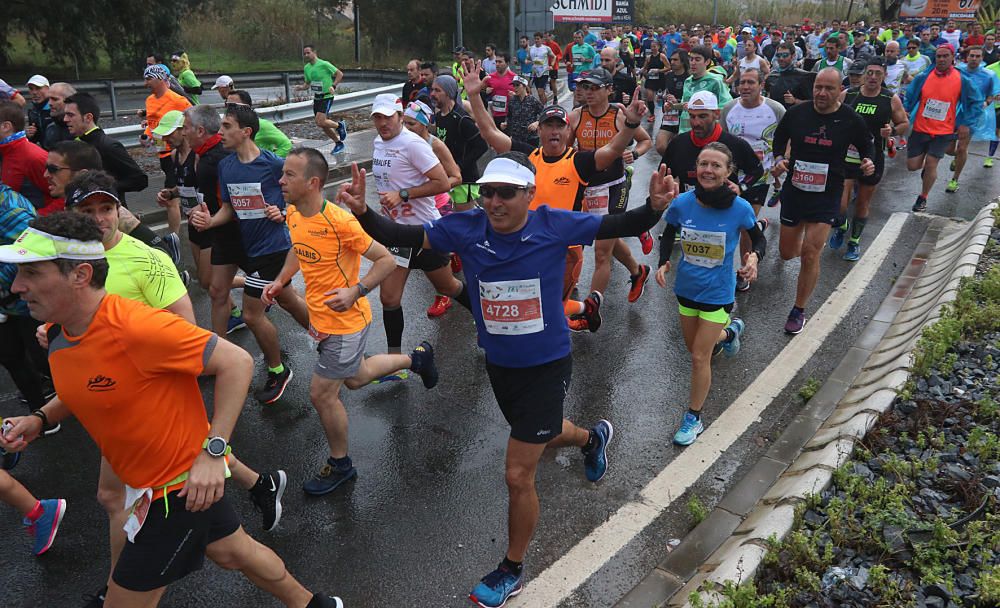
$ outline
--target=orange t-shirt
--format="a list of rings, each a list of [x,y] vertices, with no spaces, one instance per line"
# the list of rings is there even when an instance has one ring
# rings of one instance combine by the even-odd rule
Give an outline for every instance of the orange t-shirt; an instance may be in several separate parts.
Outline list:
[[[553,162],[546,162],[540,147],[529,154],[529,160],[536,169],[535,182],[536,192],[533,199],[529,205],[529,209],[533,210],[542,205],[547,205],[553,208],[569,211],[579,210],[583,192],[588,184],[579,176],[572,157],[577,153],[574,149],[568,147],[560,159]]]
[[[147,97],[145,103],[147,127],[145,131],[146,135],[152,137],[152,130],[156,128],[164,115],[168,112],[174,110],[182,112],[192,105],[187,99],[171,90],[167,89],[164,95],[159,98],[152,94]],[[169,154],[172,149],[164,139],[159,150],[159,156],[163,157]]]
[[[107,294],[85,333],[79,336],[69,336],[63,331],[49,342],[49,361],[57,394],[92,437],[115,472],[125,483],[134,488],[160,487],[188,471],[201,450],[210,428],[198,383],[198,377],[214,347],[217,335],[190,324],[174,314],[114,295]]]
[[[349,310],[342,312],[333,311],[324,302],[331,297],[325,293],[334,289],[352,287],[358,284],[361,258],[374,241],[361,227],[356,218],[350,213],[325,200],[320,212],[307,218],[293,205],[288,206],[286,220],[290,233],[293,249],[298,259],[306,286],[305,296],[310,316],[310,324],[320,332],[333,335],[342,335],[356,333],[364,329],[371,321],[371,309],[366,297],[360,297]]]
[[[961,75],[957,69],[952,68],[944,75],[939,75],[937,70],[932,70],[927,76],[920,93],[921,97],[916,114],[913,131],[919,132],[931,135],[950,135],[955,132],[956,112],[961,96]]]

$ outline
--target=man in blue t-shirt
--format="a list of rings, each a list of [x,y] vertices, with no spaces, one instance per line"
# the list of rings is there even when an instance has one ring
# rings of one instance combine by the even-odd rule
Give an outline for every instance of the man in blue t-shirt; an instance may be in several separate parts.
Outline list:
[[[540,514],[534,475],[544,448],[578,446],[584,452],[586,477],[595,483],[607,472],[606,448],[614,433],[611,423],[603,419],[588,431],[563,418],[563,402],[569,387],[572,366],[569,333],[562,302],[565,259],[568,246],[593,244],[594,240],[638,235],[655,225],[663,210],[679,191],[663,165],[652,177],[646,205],[625,213],[602,216],[558,210],[543,205],[533,212],[528,210],[535,193],[535,168],[524,153],[508,151],[490,162],[479,181],[483,207],[450,215],[423,225],[400,225],[367,208],[364,174],[354,166],[352,184],[342,186],[337,200],[352,210],[363,228],[376,240],[386,245],[452,251],[462,256],[466,277],[476,277],[472,290],[462,283],[460,293],[448,294],[473,311],[480,346],[485,350],[488,375],[498,404],[511,429],[507,447],[506,476],[509,492],[508,551],[497,569],[485,576],[469,597],[483,606],[499,606],[523,589],[522,563]]]
[[[277,330],[267,317],[261,297],[264,287],[276,279],[284,264],[291,242],[284,216],[285,203],[279,183],[284,161],[271,152],[260,150],[253,140],[259,129],[259,117],[249,106],[229,105],[220,130],[223,147],[235,153],[221,160],[218,165],[220,199],[218,212],[212,215],[204,203],[189,216],[189,222],[199,231],[224,225],[236,218],[240,229],[243,251],[237,264],[213,265],[211,290],[213,331],[224,337],[230,311],[228,296],[230,287],[239,267],[246,273],[243,302],[243,319],[254,335],[264,355],[268,368],[266,384],[254,394],[261,403],[271,404],[280,398],[292,377],[292,370],[282,363]],[[293,289],[287,287],[277,299],[279,305],[288,312],[305,328],[309,326],[307,305]]]

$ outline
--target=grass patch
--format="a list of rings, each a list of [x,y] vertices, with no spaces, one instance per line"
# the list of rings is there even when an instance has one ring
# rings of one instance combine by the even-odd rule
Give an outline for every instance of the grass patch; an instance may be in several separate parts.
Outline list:
[[[818,379],[810,376],[796,394],[806,403],[812,399],[822,386],[822,382]]]
[[[708,509],[697,496],[692,496],[687,503],[687,510],[695,525],[699,524],[707,518],[709,513]]]

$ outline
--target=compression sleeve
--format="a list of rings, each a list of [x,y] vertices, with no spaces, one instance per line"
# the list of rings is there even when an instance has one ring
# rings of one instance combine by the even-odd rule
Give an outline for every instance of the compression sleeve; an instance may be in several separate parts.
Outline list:
[[[401,247],[422,248],[424,243],[425,235],[423,227],[419,225],[410,225],[398,224],[390,219],[375,212],[369,208],[362,215],[355,215],[363,229],[374,239],[385,246],[394,247]]]
[[[759,223],[755,223],[753,227],[747,231],[751,241],[751,250],[758,254],[758,262],[763,261],[766,251],[766,239]],[[661,239],[661,259],[662,257],[662,241]]]
[[[662,266],[671,258],[675,243],[677,226],[671,224],[667,224],[665,230],[660,238],[660,251],[658,267]]]
[[[603,216],[596,236],[596,240],[633,236],[637,236],[655,226],[663,212],[653,209],[648,198],[645,204],[641,207],[619,214]]]

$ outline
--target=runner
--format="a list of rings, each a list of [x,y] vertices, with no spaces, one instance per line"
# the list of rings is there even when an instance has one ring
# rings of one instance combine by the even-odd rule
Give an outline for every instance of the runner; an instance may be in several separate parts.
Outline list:
[[[47,154],[45,150],[28,140],[25,131],[25,115],[23,109],[12,101],[0,101],[0,164],[0,181],[29,200],[42,216],[63,208],[61,202],[54,200],[49,196],[47,183],[44,176]]]
[[[641,118],[645,106],[637,89],[628,108],[623,112],[625,119],[622,126],[607,144],[595,151],[575,150],[568,145],[573,137],[567,112],[560,106],[550,105],[543,111],[539,124],[541,147],[532,148],[526,144],[512,140],[493,126],[481,101],[477,102],[474,95],[470,101],[476,122],[482,130],[484,138],[493,150],[501,154],[512,151],[526,154],[538,174],[537,191],[531,207],[545,205],[565,211],[579,211],[583,209],[584,194],[590,182],[621,160],[640,125],[632,120],[637,114]],[[592,292],[582,303],[569,299],[582,269],[582,247],[571,247],[566,254],[563,290],[564,312],[575,321],[584,320],[589,331],[596,332],[601,324],[600,306],[604,295]],[[476,78],[469,78],[467,84],[472,93],[477,93],[483,84]],[[638,285],[640,296],[644,281]],[[575,323],[579,328],[584,328],[583,323]]]
[[[486,92],[489,96],[490,106],[495,123],[499,127],[501,123],[505,122],[508,116],[508,104],[513,88],[513,82],[516,76],[513,71],[509,69],[509,56],[506,52],[495,55],[495,70],[487,75],[484,81]]]
[[[348,453],[348,417],[339,393],[342,385],[353,390],[369,384],[372,380],[409,369],[420,375],[426,388],[434,388],[437,380],[433,349],[427,341],[420,342],[411,355],[387,354],[365,357],[366,342],[372,316],[366,295],[391,274],[396,266],[393,254],[365,233],[352,215],[323,199],[323,189],[329,168],[322,155],[312,148],[295,148],[285,161],[281,185],[288,207],[288,220],[293,245],[276,280],[264,288],[262,299],[272,305],[295,274],[301,271],[306,283],[305,297],[309,306],[310,320],[309,333],[318,343],[319,356],[311,379],[310,398],[320,418],[328,442],[329,456],[319,472],[303,484],[303,491],[311,495],[326,495],[358,474]],[[373,263],[366,275],[358,279],[362,256]]]
[[[344,150],[347,133],[345,121],[336,121],[329,118],[336,89],[343,77],[343,72],[327,61],[318,58],[315,46],[306,44],[303,48],[303,57],[306,62],[304,66],[304,84],[296,88],[300,90],[310,90],[313,94],[313,111],[316,125],[321,128],[334,143],[332,154],[338,154]]]
[[[22,94],[18,90],[11,86],[4,80],[0,79],[0,101],[11,101],[22,108],[26,105],[26,101]]]
[[[575,143],[580,151],[596,151],[609,143],[617,133],[625,128],[626,116],[622,106],[609,102],[612,83],[611,73],[601,67],[579,74],[577,88],[586,94],[587,105],[572,111],[569,116],[570,144]],[[633,162],[652,147],[652,142],[644,129],[634,129],[635,149],[626,152],[609,167],[587,180],[588,185],[583,196],[583,211],[598,215],[623,213],[627,208],[629,191],[625,165]],[[650,274],[650,267],[637,263],[627,245],[620,239],[607,241],[599,240],[594,245],[595,264],[589,293],[600,302],[610,281],[612,256],[625,266],[630,275],[628,301],[634,303],[642,296]],[[586,317],[577,317],[570,320],[570,330],[578,332],[590,330]],[[647,254],[652,250],[653,238],[645,232],[641,238],[643,253]]]
[[[191,68],[190,61],[185,51],[179,51],[172,54],[171,59],[172,67],[178,81],[191,101],[193,105],[198,105],[200,101],[199,97],[203,92],[202,84]]]
[[[107,598],[108,605],[156,606],[169,584],[200,568],[203,554],[226,568],[240,570],[287,605],[342,608],[341,600],[308,593],[289,573],[275,554],[246,535],[223,492],[231,434],[243,405],[253,367],[249,354],[170,313],[106,293],[103,284],[108,271],[99,228],[92,219],[70,212],[37,219],[15,244],[0,249],[0,260],[20,265],[13,289],[27,301],[33,316],[58,326],[51,331],[49,352],[59,396],[29,416],[11,419],[13,427],[0,442],[7,451],[20,451],[37,438],[46,421],[56,422],[75,414],[115,471],[130,489],[129,539],[114,570]],[[212,422],[207,418],[198,383],[198,375],[216,376]]]
[[[216,80],[214,84],[211,88],[217,91],[221,99],[225,102],[230,91],[236,88],[234,81],[229,75],[220,75]]]
[[[600,67],[607,71],[611,76],[609,101],[614,104],[628,105],[631,101],[631,97],[638,85],[636,79],[629,74],[619,56],[610,49],[605,49],[599,54],[600,60]]]
[[[496,72],[497,68],[496,46],[495,43],[487,43],[484,48],[484,57],[482,61],[483,69],[488,76]]]
[[[670,70],[664,77],[664,86],[662,98],[662,116],[660,129],[657,133],[657,150],[659,151],[659,140],[661,132],[664,139],[663,148],[679,133],[681,102],[683,95],[684,84],[690,75],[690,66],[687,51],[679,49],[669,56]]]
[[[146,68],[143,74],[145,85],[152,93],[145,99],[145,113],[144,130],[139,139],[149,148],[156,148],[162,170],[165,176],[164,184],[168,189],[176,186],[171,166],[170,154],[171,150],[170,146],[161,140],[156,140],[151,133],[158,125],[160,120],[167,112],[174,110],[182,112],[192,105],[186,98],[176,93],[169,88],[169,72],[161,66],[155,65]]]
[[[535,96],[530,95],[528,81],[521,77],[514,79],[513,94],[509,99],[508,117],[506,121],[500,125],[501,129],[513,139],[518,140],[535,147],[539,145],[538,132],[538,122],[544,107]]]
[[[563,53],[562,48],[555,39],[555,33],[551,31],[545,33],[545,45],[549,47],[553,52],[553,57],[550,63],[549,70],[549,82],[551,89],[554,103],[558,102],[559,97],[558,92],[558,78],[559,66],[563,58]]]
[[[836,69],[840,75],[841,80],[845,77],[849,68],[853,61],[840,54],[840,38],[836,35],[830,35],[824,44],[823,57],[816,62],[811,71],[818,73],[823,69],[832,68]],[[830,62],[831,57],[837,58]]]
[[[850,234],[844,259],[848,261],[858,261],[861,254],[860,239],[869,214],[869,207],[876,188],[884,175],[885,161],[884,148],[886,141],[896,133],[905,132],[909,125],[908,118],[900,98],[883,86],[886,75],[886,63],[883,58],[875,57],[868,62],[862,87],[842,92],[840,96],[841,102],[852,109],[863,118],[874,140],[874,172],[869,175],[862,175],[859,168],[860,160],[856,149],[849,148],[845,159],[847,164],[840,213],[843,218],[843,224],[834,228],[830,234],[829,247],[836,252],[843,244],[849,228]],[[853,191],[857,181],[854,218],[848,223],[847,213]]]
[[[763,97],[760,72],[750,69],[741,73],[738,88],[740,97],[726,104],[721,113],[721,123],[725,131],[737,136],[749,144],[761,165],[762,173],[755,182],[749,184],[740,196],[750,204],[756,217],[767,199],[770,185],[769,181],[770,171],[774,163],[773,136],[778,124],[785,114],[785,107],[776,100]],[[750,238],[741,235],[741,259],[750,252],[751,246]],[[741,292],[749,290],[751,283],[741,275],[737,278],[736,290]],[[765,231],[769,223],[767,219],[761,219]],[[777,55],[785,52],[779,47]],[[727,147],[732,156],[734,152]],[[776,184],[776,190],[781,187]]]
[[[954,47],[943,45],[936,50],[934,68],[918,75],[908,86],[905,98],[905,106],[913,125],[907,147],[907,168],[910,172],[921,170],[922,188],[912,208],[914,212],[926,211],[928,196],[937,178],[937,169],[939,161],[950,148],[954,151],[956,137],[968,140],[970,133],[970,126],[975,124],[981,110],[983,99],[972,81],[954,67]]]
[[[542,34],[537,32],[534,35],[534,45],[527,50],[528,58],[531,64],[530,75],[538,96],[539,100],[544,107],[547,101],[547,94],[546,92],[549,87],[549,79],[550,67],[556,59],[553,50],[543,42]]]
[[[578,78],[575,76],[586,70],[593,69],[597,53],[593,46],[589,43],[585,42],[584,31],[579,30],[573,34],[573,44],[570,49],[570,52],[564,55],[570,63],[569,72],[571,72],[572,82],[570,89],[575,91],[576,85]],[[596,42],[596,35],[593,40]]]
[[[994,159],[998,146],[1000,146],[1000,97],[997,97],[994,106],[994,121],[996,125],[996,129],[992,138],[989,144],[988,155],[984,160],[983,168],[992,168],[994,163]],[[1000,60],[987,66],[987,69],[991,71],[1000,79]],[[989,112],[989,108],[985,111]]]
[[[371,111],[372,120],[378,134],[374,142],[373,155],[373,172],[383,214],[400,224],[422,224],[441,217],[434,200],[435,196],[449,191],[449,176],[427,141],[403,127],[402,104],[394,94],[377,95]],[[402,306],[402,295],[411,270],[421,270],[439,293],[427,311],[428,317],[435,318],[444,315],[453,305],[447,294],[454,293],[459,283],[451,273],[449,256],[431,251],[391,249],[397,268],[381,283],[380,296],[388,350],[390,354],[400,354],[405,323]]]
[[[451,215],[421,226],[401,226],[368,209],[365,199],[365,176],[355,168],[351,186],[343,185],[337,199],[352,210],[365,230],[382,244],[459,252],[466,261],[467,274],[479,283],[471,290],[462,285],[462,293],[470,297],[479,343],[485,351],[490,382],[503,414],[511,428],[506,457],[506,478],[509,496],[507,549],[501,564],[474,588],[469,598],[481,606],[497,608],[522,591],[526,575],[523,563],[539,517],[539,504],[535,480],[537,465],[545,447],[579,447],[583,450],[587,480],[598,482],[607,472],[607,447],[614,433],[610,422],[602,419],[588,431],[563,418],[563,402],[569,388],[572,364],[569,335],[560,298],[566,247],[638,234],[651,228],[678,191],[663,167],[651,177],[647,204],[623,214],[602,216],[569,213],[542,205],[532,212],[528,209],[536,192],[534,167],[524,154],[512,152],[491,160],[481,179],[484,209]],[[638,124],[645,107],[637,93],[629,110],[629,125]],[[615,138],[621,149],[604,148],[594,156],[618,158],[630,133]],[[477,116],[492,124],[473,90],[469,92]],[[565,129],[542,126],[543,141]],[[481,85],[476,77],[467,86]]]
[[[211,213],[205,202],[189,215],[189,222],[200,230],[224,226],[236,218],[242,238],[242,251],[234,251],[229,244],[213,243],[213,285],[228,291],[239,267],[246,273],[242,307],[243,320],[250,329],[263,353],[267,367],[267,380],[254,397],[263,404],[271,404],[279,400],[293,375],[292,370],[282,362],[279,336],[274,326],[265,314],[264,305],[260,298],[263,288],[272,282],[280,271],[291,245],[284,215],[285,204],[278,183],[283,162],[270,152],[260,150],[252,140],[260,125],[256,112],[243,106],[230,105],[222,121],[220,132],[222,145],[233,153],[218,162],[219,211]],[[289,287],[278,298],[278,303],[303,327],[308,327],[308,312],[305,302]],[[216,334],[224,335],[228,301],[213,294],[213,328]],[[216,265],[215,248],[220,247],[220,256],[230,256]]]
[[[187,196],[183,199],[185,216],[198,206],[197,197],[192,195],[195,156],[180,132],[184,122],[184,112],[173,110],[164,115],[152,133],[156,137],[164,140],[171,148],[171,170],[173,174],[175,186],[171,188],[163,188],[157,194],[157,204],[166,209],[169,234],[178,239],[178,235],[180,228],[182,201],[179,189],[184,188]],[[191,177],[185,188],[184,178],[186,171],[190,171]]]
[[[702,91],[708,91],[714,95],[719,104],[723,105],[732,99],[727,86],[723,77],[709,70],[713,56],[711,49],[704,46],[696,46],[689,52],[689,59],[691,75],[683,83],[683,95],[681,101],[685,106],[681,114],[679,132],[683,133],[691,130],[687,105],[695,93]]]
[[[778,102],[786,109],[797,104],[810,99],[815,78],[815,73],[806,71],[795,67],[794,45],[789,42],[782,42],[775,51],[773,69],[766,77],[763,84],[769,98]]]
[[[894,40],[890,40],[886,45],[885,53],[886,73],[885,87],[892,93],[897,95],[901,94],[903,86],[908,83],[912,76],[908,71],[906,64],[901,61],[899,57],[901,51],[899,43]]]
[[[667,69],[671,62],[662,51],[659,41],[654,39],[650,42],[644,63],[639,73],[644,78],[644,91],[647,108],[647,120],[651,123],[655,123],[656,113],[656,101],[662,95],[667,83],[666,77]]]
[[[960,65],[956,68],[973,83],[977,90],[978,96],[984,100],[981,109],[977,112],[981,118],[976,121],[976,127],[965,137],[960,133],[954,154],[955,158],[952,162],[953,175],[946,188],[946,192],[953,193],[958,190],[960,177],[968,157],[968,148],[971,141],[991,141],[997,128],[994,121],[995,113],[991,111],[994,98],[1000,95],[1000,81],[994,73],[983,66],[983,50],[981,46],[968,46],[966,50],[966,61],[964,65]]]
[[[416,99],[423,85],[420,73],[420,67],[421,61],[418,59],[412,59],[406,65],[407,79],[403,86],[401,98],[405,101],[412,101]]]
[[[748,69],[754,69],[759,72],[766,78],[770,70],[770,65],[769,61],[758,53],[757,43],[751,38],[746,41],[744,45],[744,54],[737,63],[730,77],[725,80],[728,83],[738,82],[742,71]]]
[[[45,149],[44,136],[48,127],[52,122],[51,109],[48,98],[50,84],[47,78],[37,73],[28,80],[27,86],[31,100],[31,104],[27,111],[28,119],[25,131],[29,140]]]
[[[254,139],[259,148],[269,151],[281,158],[285,158],[293,146],[290,140],[273,122],[259,117],[260,129]],[[252,107],[252,97],[246,90],[230,90],[226,98],[226,103],[234,103]]]
[[[789,171],[781,191],[781,227],[779,247],[782,260],[801,259],[795,301],[784,328],[785,332],[793,335],[801,332],[806,321],[805,309],[817,282],[820,268],[820,254],[827,240],[831,226],[841,225],[840,204],[846,167],[845,157],[851,144],[859,151],[861,175],[870,176],[875,170],[871,135],[863,119],[839,101],[840,87],[840,73],[834,68],[825,68],[818,73],[814,85],[812,103],[803,103],[789,109],[775,131],[773,149],[778,152],[771,172],[776,178]],[[790,143],[790,153],[787,160],[782,153]]]
[[[102,232],[102,240],[109,269],[105,282],[106,292],[153,307],[170,311],[192,324],[196,324],[192,305],[184,284],[166,254],[122,233],[118,228],[120,203],[114,191],[113,178],[102,170],[83,172],[67,186],[67,209],[92,217]],[[242,488],[249,491],[256,508],[262,513],[264,530],[274,530],[281,516],[281,496],[286,482],[284,471],[260,475],[231,456],[230,465],[234,480]],[[111,572],[113,572],[126,540],[123,528],[128,514],[122,509],[126,502],[126,488],[106,460],[102,457],[97,496],[108,515],[110,523]],[[106,585],[94,595],[92,605],[101,606],[100,599],[108,593]]]
[[[738,272],[740,280],[750,283],[756,278],[757,268],[764,255],[766,244],[762,229],[767,225],[756,219],[756,212],[746,200],[737,196],[728,186],[728,177],[737,171],[732,155],[726,146],[718,142],[707,143],[697,157],[697,183],[694,190],[680,195],[672,202],[665,215],[666,229],[662,237],[656,281],[661,287],[666,288],[666,275],[672,269],[670,260],[676,239],[680,235],[682,249],[674,289],[679,305],[681,327],[692,364],[689,405],[673,438],[675,444],[686,446],[692,444],[704,429],[701,413],[711,385],[711,362],[713,355],[721,351],[728,357],[735,357],[741,346],[740,340],[745,328],[743,320],[729,316],[733,309],[736,277],[732,271],[739,236],[746,232],[753,243],[753,249],[742,256],[742,267]],[[747,78],[749,72],[743,71],[741,81]]]
[[[196,267],[199,284],[209,292],[211,303],[211,316],[213,331],[225,328],[225,336],[246,327],[240,308],[235,305],[231,295],[231,289],[243,288],[246,280],[241,276],[233,277],[231,266],[237,266],[244,258],[242,238],[239,225],[234,220],[210,229],[198,229],[191,221],[192,212],[188,214],[188,237]],[[198,106],[187,109],[181,133],[195,154],[195,193],[199,206],[203,203],[210,214],[219,213],[219,196],[218,166],[221,160],[231,155],[225,148],[220,137],[221,121],[217,112],[206,106]],[[184,186],[188,186],[190,173],[185,171]],[[190,199],[192,193],[188,190],[184,195]]]
[[[459,100],[458,84],[452,76],[442,75],[435,78],[430,94],[435,106],[434,122],[437,136],[446,144],[462,171],[463,183],[450,192],[455,211],[464,211],[474,207],[479,196],[476,181],[479,176],[478,160],[486,152],[487,146],[480,135],[480,131],[475,122],[466,112],[463,105]],[[479,77],[478,71],[476,75],[477,81]]]
[[[74,139],[64,120],[65,100],[76,93],[76,89],[64,82],[57,82],[50,85],[48,93],[48,98],[52,120],[48,125],[44,133],[42,147],[47,150],[51,150],[59,142]]]

